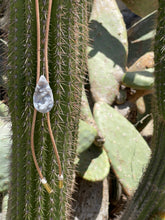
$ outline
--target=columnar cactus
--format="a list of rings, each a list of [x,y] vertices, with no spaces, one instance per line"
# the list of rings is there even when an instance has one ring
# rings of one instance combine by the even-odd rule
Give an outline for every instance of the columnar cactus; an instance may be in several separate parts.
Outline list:
[[[48,131],[45,114],[37,113],[36,123],[34,137],[35,152],[39,166],[53,190],[53,194],[48,194],[41,184],[38,174],[35,168],[30,147],[30,137],[33,112],[33,95],[36,83],[37,50],[36,33],[36,24],[35,1],[31,0],[10,0],[10,19],[8,40],[9,50],[8,86],[9,106],[12,124],[13,142],[11,156],[10,177],[11,177],[8,214],[8,219],[67,219],[70,213],[70,204],[69,200],[71,196],[74,167],[73,162],[76,149],[77,132],[83,75],[85,71],[85,61],[86,55],[85,50],[87,39],[87,22],[88,18],[86,1],[80,0],[63,0],[53,1],[51,15],[49,35],[49,46],[48,50],[49,66],[49,74],[50,86],[53,92],[54,100],[55,104],[50,113],[51,125],[61,160],[64,178],[64,188],[58,189],[58,168],[56,160]],[[43,50],[44,48],[45,26],[47,16],[48,0],[39,0],[40,10],[41,40],[41,75],[45,75],[44,54]]]
[[[164,132],[165,128],[165,106],[164,102],[165,98],[165,76],[164,72],[165,54],[164,48],[165,42],[165,22],[164,18],[165,14],[165,3],[163,0],[159,0],[158,20],[156,37],[155,38],[155,98],[153,104],[153,111],[155,123],[154,124],[153,150],[153,155],[142,181],[129,205],[121,219],[124,220],[137,220],[160,219],[164,219],[165,213],[165,162],[164,158],[165,150],[165,136]]]

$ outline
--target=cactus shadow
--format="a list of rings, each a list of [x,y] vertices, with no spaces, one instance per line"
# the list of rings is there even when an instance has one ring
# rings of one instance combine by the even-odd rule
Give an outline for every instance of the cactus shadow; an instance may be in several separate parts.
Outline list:
[[[98,182],[90,182],[85,180],[78,177],[76,179],[76,190],[73,195],[74,201],[72,205],[72,213],[74,217],[73,219],[71,217],[71,220],[75,219],[83,220],[92,219],[90,220],[98,219],[98,216],[100,216],[100,210],[103,209],[103,205],[105,204],[103,198],[103,190],[105,190],[105,186],[104,186],[102,181]]]
[[[79,161],[77,167],[78,171],[81,173],[82,177],[86,172],[91,164],[93,160],[100,156],[101,152],[102,154],[102,149],[98,147],[93,144],[88,148],[88,149],[83,152],[79,154]],[[92,172],[97,172],[97,169],[94,171]]]
[[[129,43],[129,50],[127,62],[127,67],[129,67],[135,62],[143,55],[148,52],[151,52],[152,51],[154,46],[153,41],[153,39],[151,38],[149,39],[135,42],[130,40],[128,41]]]
[[[102,209],[103,199],[103,192],[104,188],[103,185],[103,181],[97,181],[95,182],[93,177],[93,181],[88,181],[84,179],[77,177],[76,180],[76,190],[74,193],[73,197],[75,202],[73,204],[73,213],[74,219],[84,220],[85,219],[96,219],[99,214],[101,209]],[[94,160],[97,159],[101,154],[102,153],[102,149],[92,144],[88,149],[83,152],[79,154],[79,162],[77,165],[77,169],[80,174],[81,172],[81,176],[82,176],[86,173],[87,176],[88,174],[88,179],[90,179],[90,175],[95,176],[99,175],[99,165],[95,167],[92,163],[94,163],[93,159]],[[93,166],[89,168],[90,165]],[[88,169],[90,169],[90,173],[89,171]]]
[[[110,32],[100,23],[95,20],[91,20],[90,24],[89,25],[89,46],[92,48],[88,54],[89,58],[89,59],[93,57],[99,52],[104,54],[107,58],[111,59],[114,63],[114,65],[118,65],[121,66],[122,69],[125,62],[126,56],[126,52],[124,47],[120,41],[117,38],[110,34]]]

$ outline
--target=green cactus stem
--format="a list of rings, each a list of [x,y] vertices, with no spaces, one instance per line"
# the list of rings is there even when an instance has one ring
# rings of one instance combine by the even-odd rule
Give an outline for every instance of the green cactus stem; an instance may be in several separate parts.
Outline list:
[[[158,213],[162,213],[162,216],[165,212],[165,162],[164,158],[165,152],[165,132],[164,134],[165,126],[165,106],[164,102],[165,98],[165,77],[164,73],[165,53],[164,49],[165,41],[165,22],[164,18],[165,14],[165,3],[163,0],[159,0],[158,21],[157,30],[155,40],[155,98],[153,101],[154,128],[154,133],[152,142],[153,154],[151,160],[142,180],[133,198],[130,202],[121,220],[135,220],[162,219],[163,217]],[[155,218],[152,217],[155,216]]]
[[[48,131],[45,114],[37,113],[37,116],[34,137],[34,141],[36,157],[43,174],[55,192],[48,196],[40,181],[32,157],[30,146],[30,138],[33,110],[33,97],[36,81],[36,50],[37,46],[36,39],[36,26],[35,1],[29,0],[10,0],[10,18],[8,42],[9,48],[9,56],[8,85],[9,107],[11,116],[13,136],[12,138],[13,142],[11,156],[10,175],[10,179],[8,219],[67,219],[70,214],[70,200],[73,180],[74,164],[74,155],[76,151],[77,135],[81,99],[83,74],[85,73],[85,62],[86,54],[85,49],[87,40],[87,16],[88,18],[87,10],[88,6],[86,1],[72,0],[65,0],[53,1],[51,14],[48,55],[49,61],[49,74],[50,86],[53,92],[55,104],[50,113],[50,118],[53,132],[62,164],[64,179],[64,186],[62,190],[58,189],[58,168]],[[43,48],[44,49],[45,26],[47,14],[48,2],[45,0],[39,0],[40,10],[41,38],[41,75],[45,73]]]

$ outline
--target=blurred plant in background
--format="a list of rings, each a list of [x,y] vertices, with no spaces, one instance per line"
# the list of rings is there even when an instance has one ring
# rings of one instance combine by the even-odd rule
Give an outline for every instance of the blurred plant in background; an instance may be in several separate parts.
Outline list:
[[[149,5],[144,5],[150,9],[143,8],[143,2],[133,1],[132,5],[128,3],[128,7],[140,16],[135,16],[135,21],[127,30],[121,12],[126,10],[126,6],[120,11],[115,0],[106,0],[108,1],[94,0],[89,23],[88,69],[88,73],[85,88],[82,97],[81,118],[84,122],[80,121],[79,128],[79,142],[77,150],[79,155],[76,161],[78,175],[84,179],[80,185],[78,195],[79,202],[75,201],[76,209],[75,214],[80,220],[87,216],[92,219],[114,217],[120,213],[125,202],[126,197],[130,199],[137,188],[151,155],[150,142],[152,131],[151,99],[153,91],[154,79],[153,75],[154,69],[154,58],[153,45],[155,34],[157,12],[155,10],[158,4],[158,1],[151,2],[147,1]],[[93,198],[86,196],[92,192],[91,188],[92,186],[96,193],[92,193]],[[96,202],[96,197],[101,194],[103,198]],[[108,189],[109,193],[108,196],[101,192]],[[101,186],[96,181],[103,181]],[[96,214],[96,206],[99,211]],[[125,5],[118,1],[118,4]],[[83,196],[84,190],[87,193]],[[86,188],[81,185],[86,184]],[[127,9],[130,15],[132,13]],[[141,134],[145,134],[143,138]]]

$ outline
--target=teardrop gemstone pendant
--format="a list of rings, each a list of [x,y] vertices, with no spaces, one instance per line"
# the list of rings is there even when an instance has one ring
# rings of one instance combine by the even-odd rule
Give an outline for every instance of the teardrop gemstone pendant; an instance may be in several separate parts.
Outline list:
[[[52,108],[54,104],[54,100],[52,91],[49,84],[44,75],[41,75],[37,84],[35,90],[33,97],[33,104],[36,110],[41,113],[45,113],[49,112]]]

